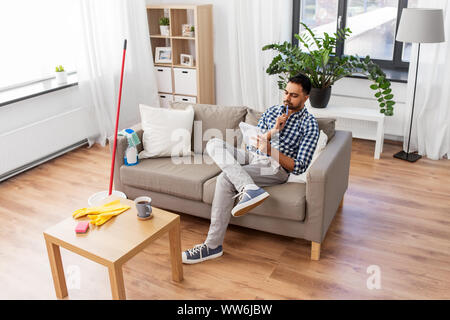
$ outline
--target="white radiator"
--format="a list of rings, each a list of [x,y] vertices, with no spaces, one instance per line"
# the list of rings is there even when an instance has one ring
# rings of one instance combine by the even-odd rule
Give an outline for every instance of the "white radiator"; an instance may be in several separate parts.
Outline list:
[[[26,170],[28,166],[34,166],[58,155],[63,151],[66,152],[85,142],[90,130],[89,116],[87,108],[79,107],[55,115],[0,134],[0,180],[6,179],[19,169],[20,172]]]

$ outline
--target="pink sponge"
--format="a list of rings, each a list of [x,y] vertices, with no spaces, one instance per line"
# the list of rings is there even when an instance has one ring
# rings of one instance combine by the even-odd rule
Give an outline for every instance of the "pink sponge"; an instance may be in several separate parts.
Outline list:
[[[83,222],[79,222],[76,227],[75,230],[76,233],[86,233],[88,231],[89,227],[89,222],[87,221],[81,221]]]

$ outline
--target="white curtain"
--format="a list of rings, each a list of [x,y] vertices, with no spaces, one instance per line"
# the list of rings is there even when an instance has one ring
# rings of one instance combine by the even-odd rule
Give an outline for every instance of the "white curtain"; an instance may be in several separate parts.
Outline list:
[[[278,76],[269,76],[265,71],[276,54],[272,51],[261,51],[263,46],[272,43],[291,41],[292,19],[292,0],[232,0],[230,6],[229,19],[228,23],[230,32],[228,37],[229,47],[230,72],[231,76],[230,81],[235,103],[263,111],[268,107],[281,103],[277,80]]]
[[[140,122],[138,104],[142,103],[159,107],[156,80],[153,67],[153,60],[150,44],[145,1],[141,0],[128,1],[124,0],[79,0],[79,6],[82,29],[81,33],[80,58],[77,62],[79,86],[84,102],[91,107],[93,121],[98,135],[89,138],[89,144],[96,142],[104,146],[107,137],[112,136],[114,132],[120,80],[124,39],[127,39],[127,46],[120,113],[119,130],[126,128]]]
[[[434,0],[430,1],[419,1],[417,8],[439,8],[444,10],[444,25],[446,41],[442,43],[420,45],[420,55],[417,78],[417,83],[414,108],[414,115],[411,135],[410,152],[415,151],[422,155],[434,160],[442,159],[445,156],[450,158],[450,46],[448,40],[450,36],[450,19],[449,6],[447,1]],[[407,105],[412,106],[413,93],[416,69],[418,44],[413,44],[411,51],[410,67],[409,69],[407,93]],[[404,131],[404,150],[407,151],[408,137],[410,126],[410,121],[411,111],[406,113]]]

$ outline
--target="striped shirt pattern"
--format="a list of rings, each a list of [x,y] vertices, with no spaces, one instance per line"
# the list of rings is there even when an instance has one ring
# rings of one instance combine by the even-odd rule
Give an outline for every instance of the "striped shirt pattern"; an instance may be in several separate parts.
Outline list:
[[[309,113],[305,107],[302,110],[290,115],[285,126],[281,131],[271,138],[271,147],[275,148],[285,155],[294,159],[295,165],[292,174],[298,175],[305,172],[311,162],[317,143],[319,136],[319,129],[318,124],[314,116]],[[285,113],[285,106],[272,106],[265,111],[259,120],[257,126],[264,132],[266,132],[274,127],[278,117]]]

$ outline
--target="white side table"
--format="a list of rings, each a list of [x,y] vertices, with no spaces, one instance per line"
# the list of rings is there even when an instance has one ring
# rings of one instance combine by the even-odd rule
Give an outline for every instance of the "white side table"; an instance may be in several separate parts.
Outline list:
[[[383,148],[384,136],[384,123],[385,115],[381,113],[377,110],[367,108],[355,107],[339,106],[329,105],[325,108],[314,108],[310,106],[307,106],[308,111],[316,117],[323,117],[342,118],[356,120],[372,121],[377,123],[376,135],[371,137],[363,136],[365,137],[359,137],[358,135],[354,135],[354,137],[359,138],[374,140],[376,141],[375,147],[374,158],[379,159]]]

